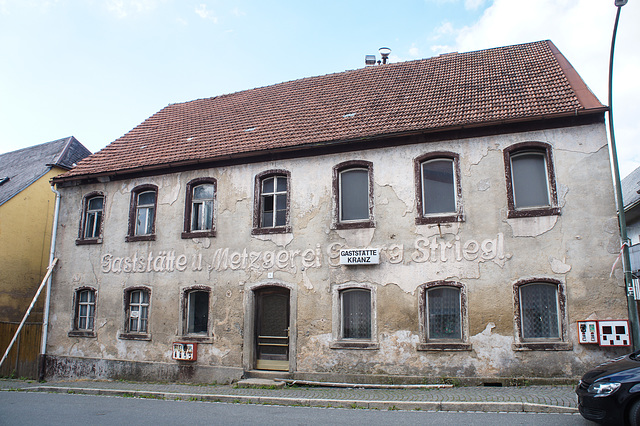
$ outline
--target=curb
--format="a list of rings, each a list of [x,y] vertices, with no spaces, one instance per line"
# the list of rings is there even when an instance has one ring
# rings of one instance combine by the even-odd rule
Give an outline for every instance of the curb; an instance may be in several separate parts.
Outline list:
[[[237,395],[161,392],[71,387],[38,386],[19,390],[30,392],[46,392],[144,398],[174,400],[253,404],[334,408],[349,408],[414,411],[458,411],[467,412],[471,411],[488,412],[513,412],[571,414],[578,413],[578,408],[522,402],[497,402],[433,401],[393,401],[371,400],[339,399],[299,398]]]

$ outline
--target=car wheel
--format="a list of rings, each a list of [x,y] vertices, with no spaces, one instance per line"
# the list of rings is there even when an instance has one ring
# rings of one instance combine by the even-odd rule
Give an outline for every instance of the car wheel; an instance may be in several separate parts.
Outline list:
[[[631,426],[640,426],[640,400],[636,400],[631,406],[629,410],[628,416],[629,424]]]

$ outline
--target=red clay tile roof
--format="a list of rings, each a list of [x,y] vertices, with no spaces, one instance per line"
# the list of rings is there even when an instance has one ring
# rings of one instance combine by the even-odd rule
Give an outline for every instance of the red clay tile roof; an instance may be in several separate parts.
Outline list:
[[[605,107],[597,100],[564,57],[549,40],[466,53],[453,53],[427,59],[369,67],[333,74],[296,80],[216,97],[169,105],[97,153],[79,163],[74,169],[57,179],[62,181],[97,175],[131,172],[261,153],[270,150],[295,149],[314,144],[361,140],[362,149],[366,149],[368,140],[385,136],[437,131],[463,127],[472,127],[605,111]]]

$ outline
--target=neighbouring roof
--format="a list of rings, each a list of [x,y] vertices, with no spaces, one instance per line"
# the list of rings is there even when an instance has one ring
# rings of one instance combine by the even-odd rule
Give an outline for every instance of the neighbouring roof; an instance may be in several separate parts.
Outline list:
[[[92,153],[72,136],[65,138],[18,150],[0,155],[0,206],[46,174],[53,166],[68,170],[72,169],[75,164]]]
[[[636,207],[640,204],[640,194],[637,192],[640,191],[640,167],[637,168],[622,180],[621,185],[622,192],[623,198],[623,203],[625,211],[629,210]]]
[[[357,142],[362,149],[367,149],[367,142],[383,137],[415,134],[585,114],[602,113],[606,110],[550,40],[465,53],[452,53],[428,59],[375,66],[333,74],[307,78],[210,98],[169,105],[97,153],[79,163],[77,167],[54,181],[59,182],[84,178],[156,170],[261,154],[270,151],[300,150],[319,145]]]

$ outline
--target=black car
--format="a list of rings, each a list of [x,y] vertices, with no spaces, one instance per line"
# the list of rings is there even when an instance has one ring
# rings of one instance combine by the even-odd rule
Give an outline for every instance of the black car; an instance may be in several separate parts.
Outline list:
[[[580,414],[586,419],[603,424],[630,425],[635,426],[640,425],[640,351],[605,362],[584,374],[576,389]]]

